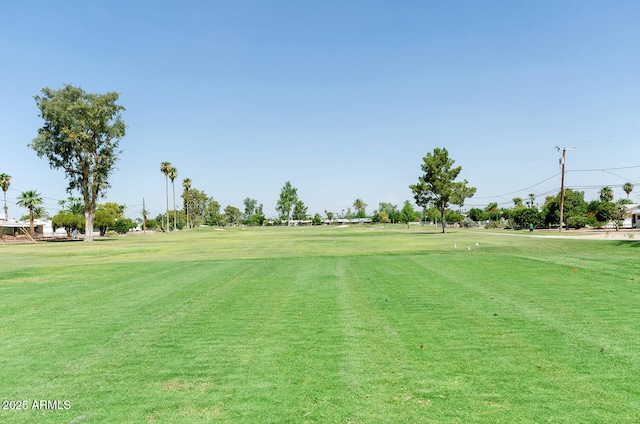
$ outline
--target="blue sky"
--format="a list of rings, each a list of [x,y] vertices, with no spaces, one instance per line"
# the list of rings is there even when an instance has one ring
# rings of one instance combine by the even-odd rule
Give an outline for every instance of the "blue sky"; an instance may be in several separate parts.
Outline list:
[[[95,93],[118,91],[128,129],[121,145],[123,151],[105,200],[127,204],[127,215],[136,218],[142,208],[142,197],[154,216],[164,210],[164,178],[158,167],[165,160],[178,167],[178,182],[185,178],[222,204],[242,208],[245,197],[257,198],[271,217],[282,185],[290,180],[311,214],[327,210],[340,213],[360,197],[372,212],[382,200],[400,205],[412,197],[408,186],[418,180],[423,155],[444,146],[478,194],[465,205],[483,207],[494,201],[508,208],[513,197],[535,193],[539,204],[560,189],[559,146],[568,148],[566,184],[584,191],[587,199],[595,198],[600,187],[612,185],[617,198],[625,195],[620,186],[628,181],[638,185],[631,200],[640,201],[640,31],[637,24],[640,8],[638,1],[367,1],[54,1],[0,1],[0,170],[14,177],[7,199],[11,218],[24,214],[14,203],[21,190],[36,189],[45,197],[45,208],[53,215],[59,208],[56,200],[67,198],[65,177],[27,147],[42,124],[33,98],[44,86],[56,89],[68,83]]]

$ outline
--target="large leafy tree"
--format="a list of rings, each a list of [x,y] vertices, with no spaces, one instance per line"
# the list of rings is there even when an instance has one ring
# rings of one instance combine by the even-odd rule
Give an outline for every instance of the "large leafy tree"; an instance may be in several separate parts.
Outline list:
[[[229,205],[225,207],[224,212],[224,216],[228,225],[235,225],[240,224],[242,213],[239,208]]]
[[[43,204],[43,200],[41,194],[34,190],[28,190],[23,192],[18,196],[17,201],[18,199],[17,205],[21,207],[29,208],[30,230],[31,237],[34,235],[34,209],[39,205]]]
[[[471,220],[476,221],[481,221],[487,219],[487,213],[481,209],[479,208],[471,208],[468,213],[468,216]]]
[[[542,213],[536,208],[528,208],[522,206],[516,207],[512,213],[512,218],[515,224],[520,227],[528,227],[530,223],[535,227],[539,227],[543,225],[544,221],[544,217]]]
[[[63,210],[51,218],[52,224],[54,230],[60,228],[64,228],[67,233],[67,237],[72,237],[73,231],[81,229],[84,225],[84,219],[83,215],[76,214],[67,210]]]
[[[565,189],[564,204],[564,211],[563,216],[565,219],[565,223],[569,221],[569,217],[573,221],[584,218],[587,212],[587,204],[584,199],[584,192],[579,191],[575,191],[571,189]],[[554,196],[546,196],[543,211],[545,218],[545,224],[552,225],[560,225],[560,202],[561,192]]]
[[[601,225],[605,225],[609,222],[612,222],[616,228],[617,231],[618,227],[618,222],[620,215],[616,203],[609,201],[594,201],[589,204],[589,211],[594,213],[595,218]]]
[[[264,225],[263,224],[266,220],[263,209],[263,204],[259,204],[256,208],[254,213],[250,216],[249,221],[249,225],[256,226]]]
[[[406,200],[399,214],[399,222],[407,224],[407,228],[409,227],[408,223],[416,221],[416,213],[412,206],[408,200]]]
[[[456,179],[462,170],[462,166],[454,167],[455,161],[449,157],[448,151],[444,148],[435,148],[432,152],[428,152],[424,158],[421,168],[424,173],[419,179],[418,183],[410,186],[411,190],[413,191],[416,204],[424,208],[431,204],[436,205],[440,210],[442,221],[442,232],[446,233],[446,211],[449,204],[456,196],[460,196],[461,190],[470,190],[473,188],[467,187],[467,181],[457,182]]]
[[[466,179],[461,182],[455,182],[454,187],[453,193],[451,197],[451,203],[459,206],[459,210],[460,216],[462,213],[462,209],[466,200],[474,196],[477,190],[475,187],[468,187],[468,182]]]
[[[11,176],[5,173],[1,173],[3,174],[0,174],[0,187],[2,188],[4,199],[4,208],[5,220],[8,220],[8,209],[6,201],[6,193],[8,190],[10,186]]]
[[[244,204],[243,222],[246,224],[249,224],[250,217],[254,214],[257,207],[257,200],[255,199],[249,198],[245,198],[243,202]]]
[[[209,198],[206,206],[205,217],[205,223],[208,225],[221,225],[223,217],[220,212],[221,207],[218,201],[217,202],[213,197]]]
[[[243,202],[245,207],[243,215],[243,222],[248,225],[254,226],[258,225],[262,225],[265,220],[263,209],[263,205],[258,203],[256,199],[249,198],[245,198]]]
[[[110,185],[108,179],[114,169],[120,153],[118,145],[125,134],[126,126],[121,117],[121,112],[125,110],[123,106],[117,104],[119,94],[115,92],[100,94],[87,93],[79,87],[65,85],[61,90],[54,90],[47,88],[42,89],[42,95],[35,96],[35,100],[45,124],[38,131],[38,135],[29,145],[41,157],[46,156],[52,168],[63,169],[69,182],[67,191],[77,190],[82,193],[85,218],[85,241],[93,241],[93,227],[98,197],[103,196]]]
[[[106,202],[106,203],[98,205],[97,209],[106,211],[113,216],[115,220],[124,218],[125,211],[126,209],[126,205],[121,205],[115,202]]]
[[[292,219],[294,220],[298,220],[302,221],[307,219],[308,217],[308,209],[305,205],[302,200],[297,200],[293,208]]]
[[[185,190],[182,195],[185,204],[188,205],[188,209],[187,218],[190,226],[198,228],[206,219],[206,212],[209,198],[205,192],[194,188],[189,188],[189,190]]]
[[[390,220],[391,223],[398,221],[398,216],[399,214],[397,205],[394,205],[390,203],[386,202],[380,202],[379,205],[379,209],[380,213],[382,212],[386,212],[387,216]]]
[[[293,187],[289,181],[287,181],[281,190],[279,199],[278,199],[276,207],[276,211],[280,214],[281,219],[286,219],[289,225],[291,212],[295,205],[298,200],[297,192],[297,188]]]

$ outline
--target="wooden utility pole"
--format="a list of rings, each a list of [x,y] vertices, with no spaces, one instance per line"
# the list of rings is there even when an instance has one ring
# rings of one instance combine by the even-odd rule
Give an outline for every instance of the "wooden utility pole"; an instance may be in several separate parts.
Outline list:
[[[560,216],[559,231],[562,231],[563,223],[563,215],[565,191],[565,170],[566,152],[567,148],[565,147],[561,148],[557,146],[555,147],[558,151],[562,150],[561,167],[561,186],[560,209]],[[570,150],[575,150],[574,148]]]
[[[561,180],[561,188],[560,209],[560,220],[559,231],[562,231],[563,221],[564,194],[564,188],[565,170],[566,148],[562,148],[562,155],[561,164],[562,168],[561,173],[562,173]]]

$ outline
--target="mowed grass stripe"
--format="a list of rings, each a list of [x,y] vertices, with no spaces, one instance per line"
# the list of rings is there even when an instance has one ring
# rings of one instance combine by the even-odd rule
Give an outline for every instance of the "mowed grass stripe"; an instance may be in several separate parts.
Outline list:
[[[536,412],[537,408],[556,414],[566,414],[567,402],[554,391],[563,386],[567,393],[579,391],[585,407],[575,411],[574,418],[599,417],[605,421],[621,418],[620,408],[611,406],[624,404],[627,418],[633,417],[638,406],[637,389],[632,383],[639,367],[631,357],[617,358],[616,348],[605,357],[599,350],[600,342],[593,342],[608,332],[592,335],[574,332],[571,315],[532,319],[530,311],[535,310],[535,316],[544,317],[546,308],[541,305],[532,305],[516,291],[509,295],[509,283],[481,282],[472,283],[447,272],[461,267],[449,260],[439,261],[437,256],[428,259],[418,256],[411,263],[380,257],[358,273],[365,278],[368,273],[378,276],[377,283],[388,282],[382,292],[368,289],[369,304],[393,313],[378,315],[379,326],[404,341],[415,340],[414,345],[406,344],[400,350],[416,349],[427,362],[405,362],[406,368],[416,371],[411,377],[413,391],[405,398],[429,403],[436,419],[489,416],[500,410],[510,409],[521,412],[516,415],[520,420],[529,420],[528,411]],[[603,371],[628,390],[612,396],[608,383],[592,377]],[[407,269],[419,270],[414,279],[408,278]],[[572,297],[564,300],[574,304],[578,299]],[[500,307],[496,302],[505,302],[505,297],[510,300]],[[477,286],[488,288],[478,292]],[[418,343],[425,347],[418,351]],[[492,300],[488,293],[495,294]]]
[[[136,376],[143,370],[141,358],[155,358],[160,347],[157,343],[165,334],[179,334],[189,327],[184,324],[206,304],[202,299],[226,297],[225,292],[244,279],[239,276],[252,272],[250,267],[237,268],[237,264],[217,263],[215,269],[208,266],[153,265],[147,268],[141,267],[128,279],[114,280],[111,274],[99,274],[98,269],[86,269],[93,281],[88,284],[84,281],[53,287],[45,285],[31,285],[29,289],[40,293],[41,301],[36,308],[36,313],[26,310],[24,316],[12,317],[11,324],[2,327],[9,343],[4,343],[2,358],[15,358],[10,346],[19,348],[23,359],[19,366],[6,361],[2,387],[4,397],[60,398],[63,394],[68,399],[76,400],[74,411],[85,411],[90,415],[112,416],[118,409],[118,401],[134,402],[140,387],[131,387],[123,376]],[[20,303],[19,296],[14,296],[12,301]],[[119,387],[114,399],[114,387]],[[39,296],[31,292],[29,298]]]

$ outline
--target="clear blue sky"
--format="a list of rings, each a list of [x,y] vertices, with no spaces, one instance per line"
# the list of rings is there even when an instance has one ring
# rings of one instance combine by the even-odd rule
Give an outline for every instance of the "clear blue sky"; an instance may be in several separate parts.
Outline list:
[[[513,197],[536,193],[539,203],[560,189],[559,154],[553,146],[577,148],[567,153],[566,185],[584,190],[588,200],[596,197],[600,186],[612,185],[617,198],[625,195],[620,186],[629,180],[637,186],[631,200],[640,200],[640,2],[634,1],[340,1],[31,1],[0,1],[0,170],[14,177],[8,197],[11,218],[24,213],[14,203],[21,190],[36,189],[46,198],[45,208],[53,215],[59,208],[56,201],[67,197],[64,172],[53,170],[27,146],[42,124],[33,98],[44,87],[59,89],[67,82],[93,93],[120,91],[128,132],[121,144],[123,152],[105,200],[127,204],[129,217],[138,217],[143,197],[154,216],[164,210],[164,177],[159,170],[161,161],[169,161],[179,169],[178,183],[185,177],[225,206],[230,204],[242,209],[245,197],[263,202],[267,216],[273,216],[280,189],[289,179],[311,213],[340,212],[362,197],[370,214],[382,200],[400,205],[412,197],[408,186],[417,181],[423,156],[436,147],[445,147],[477,193],[466,205],[483,207],[494,201],[509,207]]]

